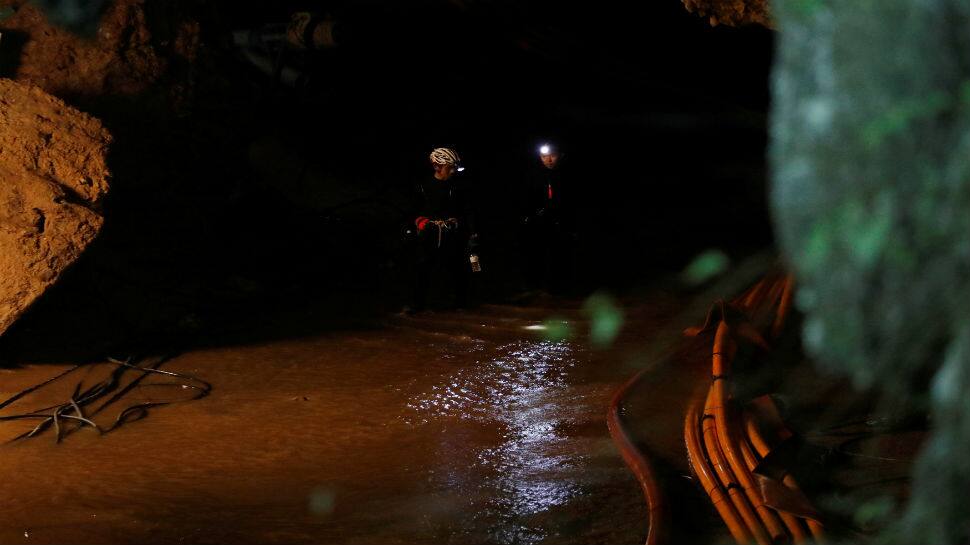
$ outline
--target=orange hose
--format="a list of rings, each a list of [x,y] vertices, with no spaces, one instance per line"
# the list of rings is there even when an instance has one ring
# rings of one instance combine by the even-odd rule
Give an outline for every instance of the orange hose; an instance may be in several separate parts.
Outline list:
[[[749,441],[754,447],[759,456],[764,457],[771,449],[760,432],[754,419],[750,413],[746,413],[744,419],[744,424]]]
[[[698,440],[696,427],[699,403],[692,404],[688,411],[685,433],[691,463],[732,534],[739,543],[747,543],[752,537],[761,545],[792,540],[799,545],[805,543],[810,533],[816,542],[824,543],[824,535],[821,524],[815,520],[776,510],[766,505],[753,473],[761,458],[771,450],[749,414],[742,420],[736,410],[731,410],[727,382],[737,345],[731,337],[724,311],[715,334],[711,365],[713,381],[703,405],[702,437]],[[748,323],[762,324],[775,339],[781,332],[791,306],[794,281],[791,275],[768,275],[732,301],[732,306],[747,314]],[[793,477],[786,474],[782,484],[794,490],[798,489]],[[724,488],[731,502],[724,501]],[[704,327],[711,321],[710,313]]]
[[[739,543],[747,544],[751,542],[752,538],[740,516],[713,472],[705,455],[698,433],[699,424],[698,417],[702,400],[697,400],[689,405],[688,412],[685,422],[685,439],[691,464],[703,487],[710,497],[718,513],[727,526],[734,539]]]
[[[714,421],[721,450],[746,496],[754,507],[756,512],[771,536],[774,542],[787,541],[788,537],[780,521],[775,513],[765,505],[741,452],[734,440],[731,433],[724,405],[719,402],[719,398],[723,401],[723,395],[716,392],[724,387],[716,385],[711,389],[714,393],[712,397],[714,417]]]
[[[747,434],[751,444],[753,445],[759,456],[764,457],[770,452],[771,448],[763,436],[754,419],[748,414],[744,423]],[[809,529],[815,542],[819,544],[825,543],[825,535],[823,526],[819,521],[806,517],[805,522]],[[783,484],[793,490],[801,491],[792,475],[786,474],[783,479]]]
[[[773,275],[765,278],[759,290],[743,300],[740,304],[736,305],[747,313],[751,322],[760,325],[767,321],[769,325],[778,322],[777,309],[780,301],[784,297],[788,276]],[[773,327],[766,330],[774,332]]]
[[[752,477],[744,461],[736,440],[731,432],[727,408],[728,398],[724,377],[730,372],[729,362],[735,351],[735,347],[729,336],[727,323],[722,320],[718,327],[715,337],[713,353],[713,373],[716,378],[711,388],[705,412],[714,416],[714,421],[721,450],[743,490],[771,537],[773,542],[788,541],[788,536],[777,515],[764,504]]]
[[[804,544],[807,537],[802,524],[799,518],[789,513],[777,511],[777,513],[785,527],[791,535],[796,544]],[[752,448],[748,441],[741,440],[741,449],[742,455],[749,469],[752,473],[760,461],[759,457],[754,453]]]
[[[781,296],[776,314],[776,318],[772,326],[772,337],[778,337],[783,327],[792,303],[793,295],[794,281],[793,276],[789,275],[785,277],[784,285],[784,289]]]
[[[712,384],[704,401],[690,404],[685,425],[685,437],[691,464],[732,534],[738,543],[750,543],[752,538],[760,545],[794,540],[799,545],[809,539],[805,526],[818,544],[824,540],[821,524],[815,520],[776,510],[766,505],[753,471],[770,448],[749,417],[742,421],[738,412],[730,409],[730,395],[726,386],[737,345],[731,337],[726,312],[722,311],[715,335],[712,353]],[[769,331],[772,337],[779,337],[791,306],[794,283],[791,275],[774,274],[767,276],[732,301],[732,306],[747,315],[739,333],[746,338],[750,336],[760,339],[759,334],[748,331],[753,327]],[[785,475],[783,485],[798,490],[793,477]],[[701,435],[697,434],[698,416],[702,405],[704,414],[700,421]],[[703,327],[687,331],[705,330],[713,317],[713,309]]]
[[[787,281],[787,275],[782,275],[772,281],[770,289],[767,295],[768,304],[766,305],[769,310],[777,307],[777,304],[783,295]]]
[[[608,409],[607,422],[610,434],[625,463],[634,474],[641,486],[647,506],[648,530],[645,545],[658,545],[666,541],[667,529],[667,516],[662,491],[655,478],[653,470],[646,458],[635,445],[630,434],[623,425],[620,416],[620,407],[627,391],[642,377],[646,369],[637,373],[615,392]]]
[[[743,308],[750,308],[760,296],[763,289],[765,288],[766,280],[762,279],[745,294],[739,299],[739,306]]]
[[[810,530],[816,543],[822,545],[826,543],[826,539],[825,535],[824,528],[821,523],[813,519],[806,519],[806,523]]]
[[[728,463],[721,452],[716,430],[715,417],[711,416],[707,406],[712,398],[708,396],[702,421],[702,427],[704,446],[710,461],[719,479],[726,489],[731,500],[751,534],[759,545],[769,545],[772,541],[734,476]]]

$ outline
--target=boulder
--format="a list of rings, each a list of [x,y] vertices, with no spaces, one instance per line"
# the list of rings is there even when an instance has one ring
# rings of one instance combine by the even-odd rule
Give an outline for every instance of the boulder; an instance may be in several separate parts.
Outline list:
[[[76,110],[38,88],[0,78],[0,335],[81,255],[102,228],[103,219],[97,208],[108,190],[109,173],[106,163],[106,154],[111,137],[99,120]]]

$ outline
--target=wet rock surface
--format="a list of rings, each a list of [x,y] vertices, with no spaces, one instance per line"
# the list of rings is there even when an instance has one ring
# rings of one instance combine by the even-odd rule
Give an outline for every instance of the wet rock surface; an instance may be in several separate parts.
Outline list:
[[[80,255],[100,231],[103,221],[97,206],[108,191],[109,172],[105,160],[111,137],[98,120],[74,109],[38,88],[6,80],[0,80],[0,223],[0,333],[6,330]]]

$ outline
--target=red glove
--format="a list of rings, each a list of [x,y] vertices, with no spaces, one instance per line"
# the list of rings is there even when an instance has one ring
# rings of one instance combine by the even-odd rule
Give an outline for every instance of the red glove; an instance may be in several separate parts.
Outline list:
[[[419,232],[423,231],[426,227],[430,220],[429,218],[425,217],[419,217],[415,220],[415,224]]]

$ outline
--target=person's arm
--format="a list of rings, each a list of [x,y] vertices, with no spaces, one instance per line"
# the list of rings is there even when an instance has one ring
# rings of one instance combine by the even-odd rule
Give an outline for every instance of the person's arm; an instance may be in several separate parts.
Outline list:
[[[412,192],[412,199],[413,201],[411,217],[414,225],[419,233],[423,232],[427,228],[430,223],[430,214],[422,186],[420,183],[414,185]]]

